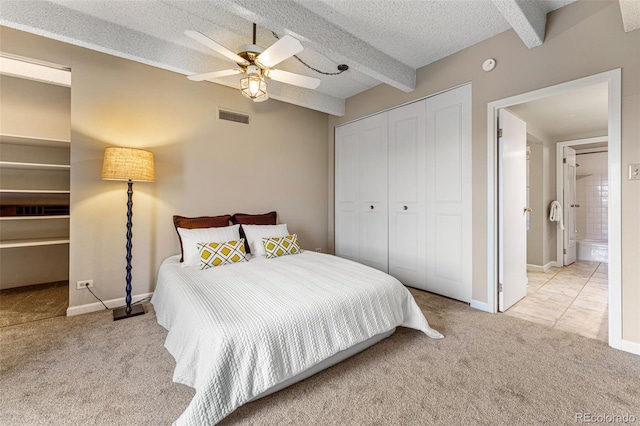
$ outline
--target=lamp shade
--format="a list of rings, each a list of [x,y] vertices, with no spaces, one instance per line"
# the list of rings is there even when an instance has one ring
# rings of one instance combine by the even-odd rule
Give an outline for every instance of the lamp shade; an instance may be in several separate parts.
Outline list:
[[[102,173],[102,179],[109,180],[124,180],[153,182],[155,178],[153,154],[148,151],[139,149],[119,147],[106,147],[104,155],[104,159]]]

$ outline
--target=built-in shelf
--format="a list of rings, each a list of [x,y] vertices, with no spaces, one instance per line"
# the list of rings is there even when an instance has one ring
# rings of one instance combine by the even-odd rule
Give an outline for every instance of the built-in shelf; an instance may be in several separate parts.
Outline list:
[[[17,144],[34,146],[47,147],[60,147],[58,148],[70,147],[70,141],[66,140],[51,138],[32,137],[15,135],[5,134],[0,134],[0,142],[10,144]]]
[[[57,164],[35,163],[20,162],[4,161],[0,161],[0,167],[3,168],[23,169],[36,170],[70,170],[70,165]]]
[[[0,193],[24,194],[70,194],[70,190],[52,190],[30,189],[0,189]]]
[[[0,134],[0,265],[2,271],[2,289],[8,286],[19,287],[45,282],[69,280],[70,179],[71,161],[70,90],[67,82],[66,89],[45,84],[50,80],[33,77],[37,83],[11,78],[1,83],[16,96],[2,96],[2,108],[13,113],[4,117]],[[33,265],[37,256],[46,256],[46,265]],[[23,61],[22,65],[42,67],[30,61]],[[71,72],[58,70],[68,78]]]
[[[0,217],[0,221],[4,221],[25,220],[40,220],[63,219],[69,219],[71,215],[43,215],[39,216],[6,216]]]
[[[0,248],[13,248],[26,247],[45,246],[54,245],[69,244],[69,238],[39,238],[37,239],[29,239],[9,240],[5,240],[0,242]]]

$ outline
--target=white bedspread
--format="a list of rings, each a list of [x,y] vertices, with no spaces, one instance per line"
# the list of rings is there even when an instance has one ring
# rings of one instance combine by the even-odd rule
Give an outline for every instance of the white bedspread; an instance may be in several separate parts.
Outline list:
[[[240,406],[269,388],[360,342],[401,325],[419,330],[433,338],[442,338],[441,334],[431,328],[412,296],[400,282],[386,274],[363,265],[333,256],[310,252],[273,259],[257,258],[248,262],[222,266],[204,270],[180,267],[177,255],[166,259],[160,267],[157,286],[152,299],[159,324],[169,330],[165,346],[177,361],[173,381],[196,388],[196,395],[175,425],[213,425]]]

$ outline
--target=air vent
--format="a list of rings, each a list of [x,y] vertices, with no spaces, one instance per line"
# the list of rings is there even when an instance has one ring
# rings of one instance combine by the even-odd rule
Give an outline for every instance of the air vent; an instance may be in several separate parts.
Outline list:
[[[250,114],[241,113],[233,111],[228,110],[218,109],[218,119],[223,120],[250,125]]]

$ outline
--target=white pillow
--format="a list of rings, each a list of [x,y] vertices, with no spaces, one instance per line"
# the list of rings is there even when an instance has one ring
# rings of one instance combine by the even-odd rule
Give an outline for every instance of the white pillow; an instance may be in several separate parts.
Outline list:
[[[265,256],[264,245],[263,247],[262,238],[272,238],[276,237],[280,238],[288,236],[289,234],[286,224],[272,225],[247,225],[243,224],[242,227],[249,245],[251,253],[254,257],[261,256]]]
[[[177,228],[183,244],[183,248],[184,260],[182,264],[183,267],[200,266],[200,257],[197,245],[199,243],[222,243],[240,239],[239,230],[240,225],[234,225],[225,227],[205,228],[190,229],[182,228]]]

